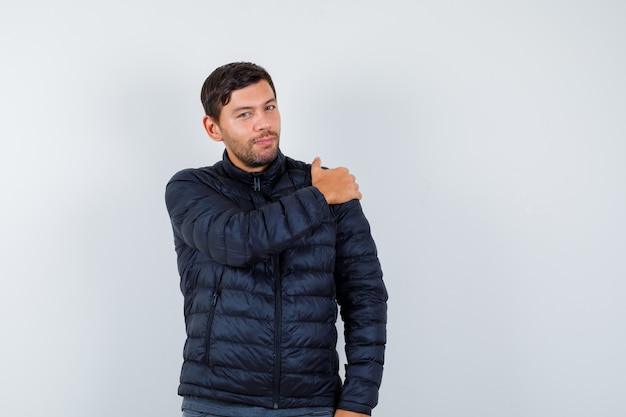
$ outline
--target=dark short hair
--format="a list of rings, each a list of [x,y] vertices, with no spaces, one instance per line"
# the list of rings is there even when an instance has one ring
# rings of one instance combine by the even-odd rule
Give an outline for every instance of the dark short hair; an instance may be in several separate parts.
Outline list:
[[[223,107],[228,104],[231,98],[232,92],[264,80],[268,82],[276,96],[275,88],[269,73],[262,67],[253,63],[245,62],[236,62],[224,65],[214,70],[207,78],[202,86],[201,95],[201,100],[205,113],[216,121],[219,121],[220,114]]]

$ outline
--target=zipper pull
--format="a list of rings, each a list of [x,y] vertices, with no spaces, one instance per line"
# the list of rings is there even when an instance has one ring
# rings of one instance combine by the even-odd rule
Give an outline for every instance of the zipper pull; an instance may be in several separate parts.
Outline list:
[[[254,176],[254,191],[260,191],[261,189],[260,183],[260,179],[256,176]]]
[[[220,294],[220,292],[221,291],[217,290],[213,293],[212,305],[215,306],[217,302],[217,300]]]

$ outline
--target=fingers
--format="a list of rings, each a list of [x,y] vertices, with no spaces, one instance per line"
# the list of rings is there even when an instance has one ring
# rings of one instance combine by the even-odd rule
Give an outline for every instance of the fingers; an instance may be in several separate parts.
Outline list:
[[[362,194],[359,190],[359,186],[358,183],[355,182],[354,185],[354,199],[361,200],[362,198]]]
[[[353,199],[361,200],[362,196],[356,178],[346,167],[328,168],[329,169],[322,168],[320,157],[315,157],[311,165],[311,177],[312,185],[316,187],[322,193],[329,204],[341,204]]]

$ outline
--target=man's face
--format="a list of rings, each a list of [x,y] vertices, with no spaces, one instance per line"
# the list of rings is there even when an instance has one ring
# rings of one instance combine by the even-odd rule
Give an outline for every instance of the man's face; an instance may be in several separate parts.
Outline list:
[[[277,106],[277,102],[271,87],[264,79],[259,82],[232,92],[230,102],[222,108],[218,122],[206,115],[203,121],[205,128],[212,139],[224,143],[229,158],[233,164],[244,171],[253,172],[258,172],[264,169],[276,158],[279,146],[280,130],[280,114]]]

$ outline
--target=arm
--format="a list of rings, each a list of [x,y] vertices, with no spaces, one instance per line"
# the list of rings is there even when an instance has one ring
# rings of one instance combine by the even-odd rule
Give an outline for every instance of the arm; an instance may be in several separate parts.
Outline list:
[[[339,206],[334,206],[338,229],[335,277],[337,285],[337,298],[341,308],[341,315],[344,322],[347,362],[345,384],[337,407],[338,411],[337,417],[351,415],[340,414],[339,409],[367,415],[378,402],[378,392],[382,377],[386,336],[386,308],[387,294],[374,242],[371,236],[369,225],[357,199]]]
[[[276,201],[254,210],[244,210],[234,201],[224,196],[221,191],[204,180],[199,178],[195,172],[190,170],[177,173],[167,185],[165,198],[174,231],[181,237],[185,244],[198,250],[218,263],[238,267],[249,265],[262,260],[287,248],[291,243],[319,225],[330,213],[329,207],[320,191],[313,187],[306,187]]]

